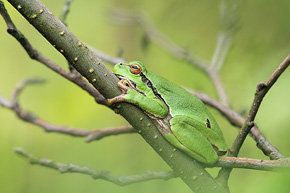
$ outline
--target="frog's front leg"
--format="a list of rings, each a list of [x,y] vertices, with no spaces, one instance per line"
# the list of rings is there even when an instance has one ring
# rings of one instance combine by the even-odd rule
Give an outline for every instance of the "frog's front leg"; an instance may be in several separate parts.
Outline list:
[[[120,80],[117,84],[118,88],[119,87],[123,94],[120,95],[113,98],[107,100],[107,105],[109,106],[115,103],[121,102],[125,102],[126,100],[126,94],[127,94],[129,89],[131,89],[127,86],[126,86],[127,84],[125,80]]]
[[[159,99],[155,97],[149,97],[140,93],[133,89],[125,85],[123,81],[119,81],[118,86],[118,87],[122,90],[123,94],[107,100],[107,105],[111,105],[115,103],[121,102],[125,102],[129,103],[134,104],[151,115],[156,116],[154,117],[164,118],[168,114],[168,110],[166,105]]]

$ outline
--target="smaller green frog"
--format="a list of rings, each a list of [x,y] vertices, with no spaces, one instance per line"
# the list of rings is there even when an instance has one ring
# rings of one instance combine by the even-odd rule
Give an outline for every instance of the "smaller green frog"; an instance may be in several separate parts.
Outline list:
[[[158,128],[167,140],[174,146],[198,161],[207,164],[213,164],[217,162],[219,155],[224,155],[227,151],[227,146],[222,133],[215,119],[199,99],[181,87],[147,70],[141,62],[133,61],[134,62],[116,64],[113,71],[120,80],[118,83],[118,87],[122,90],[123,94],[108,100],[108,105],[120,102],[125,102],[134,104],[143,110],[147,114],[156,121],[159,126]]]

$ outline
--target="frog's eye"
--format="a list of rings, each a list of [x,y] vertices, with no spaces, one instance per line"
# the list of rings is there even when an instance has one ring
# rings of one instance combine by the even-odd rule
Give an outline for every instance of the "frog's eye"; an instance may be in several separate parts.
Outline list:
[[[130,67],[130,72],[134,74],[139,74],[142,70],[142,68],[137,64],[132,64]]]

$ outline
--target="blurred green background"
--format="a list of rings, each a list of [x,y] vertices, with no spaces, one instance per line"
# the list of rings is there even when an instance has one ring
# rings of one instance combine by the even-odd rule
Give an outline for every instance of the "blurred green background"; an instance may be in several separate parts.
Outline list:
[[[181,180],[175,179],[167,181],[157,180],[121,187],[102,180],[94,180],[87,176],[78,174],[61,174],[57,171],[39,166],[30,165],[27,161],[13,152],[13,147],[21,147],[38,156],[65,163],[72,163],[97,169],[104,169],[116,174],[126,175],[143,173],[145,171],[165,171],[170,169],[145,142],[138,134],[132,134],[110,137],[87,144],[82,139],[53,133],[45,133],[39,128],[18,120],[12,112],[0,107],[0,191],[7,193],[45,193],[82,192],[91,193],[134,192],[143,193],[178,192],[187,193],[191,192]],[[122,48],[127,60],[140,60],[151,70],[177,83],[195,90],[201,91],[215,97],[216,95],[210,81],[199,71],[179,60],[174,58],[156,44],[151,43],[146,49],[142,49],[142,40],[144,33],[139,26],[120,26],[113,23],[109,18],[111,8],[142,9],[148,12],[157,28],[174,42],[210,62],[220,28],[219,13],[219,1],[206,0],[202,1],[195,0],[139,1],[130,0],[122,1],[114,0],[102,1],[90,0],[82,1],[74,0],[68,18],[68,26],[72,32],[85,42],[113,56]],[[221,76],[233,108],[238,112],[248,112],[257,83],[266,80],[289,53],[290,47],[290,17],[289,13],[290,1],[283,0],[271,1],[242,1],[238,13],[241,23],[240,28],[235,37],[231,51],[221,72]],[[47,81],[46,85],[28,87],[21,96],[21,104],[25,109],[35,112],[41,117],[55,124],[90,129],[127,125],[125,120],[107,108],[98,105],[83,91],[37,62],[31,60],[16,40],[6,33],[6,25],[1,17],[0,22],[0,93],[8,99],[13,89],[18,82],[29,77],[44,77]],[[286,156],[290,156],[289,130],[290,104],[290,70],[288,69],[270,91],[263,102],[256,120],[265,136]],[[230,178],[229,184],[232,193],[273,192],[290,192],[289,180],[290,174],[239,169],[235,169]],[[53,61],[66,69],[66,60],[5,0],[5,5],[17,27],[21,30],[36,48]],[[237,129],[233,127],[215,111],[211,109],[220,124],[229,147],[237,134]],[[263,159],[268,159],[257,149],[253,140],[248,137],[239,156]],[[41,1],[58,17],[65,1],[52,0]]]

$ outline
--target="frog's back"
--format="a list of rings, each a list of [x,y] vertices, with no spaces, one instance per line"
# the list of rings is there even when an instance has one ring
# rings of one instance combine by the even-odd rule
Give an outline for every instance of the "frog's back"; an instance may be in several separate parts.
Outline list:
[[[215,144],[215,146],[222,150],[226,150],[227,146],[224,139],[223,140],[223,135],[216,121],[201,100],[200,100],[195,96],[187,91],[183,88],[155,74],[151,74],[150,78],[154,83],[154,85],[159,93],[165,101],[169,106],[170,112],[173,117],[178,117],[182,116],[192,118],[193,122],[195,121],[199,122],[202,126],[199,128],[195,128],[208,138],[211,144]],[[189,120],[188,118],[183,120]],[[211,129],[205,129],[209,127]],[[222,151],[223,154],[226,151]]]
[[[217,126],[217,124],[213,117],[202,102],[195,96],[187,91],[183,88],[175,84],[164,78],[152,73],[150,73],[151,79],[155,84],[154,85],[159,93],[170,107],[170,112],[173,116],[182,115],[190,117],[195,119],[202,123],[206,123],[207,118],[208,119],[212,122],[210,123]]]

